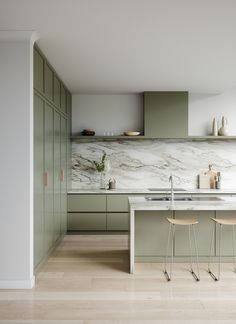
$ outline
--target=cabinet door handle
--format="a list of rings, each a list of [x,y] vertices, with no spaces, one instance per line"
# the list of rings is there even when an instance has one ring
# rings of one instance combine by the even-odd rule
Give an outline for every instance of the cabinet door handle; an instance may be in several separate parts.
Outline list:
[[[48,186],[48,172],[45,172],[44,175],[44,185],[47,186]]]
[[[64,170],[62,169],[61,168],[60,177],[61,182],[65,181],[64,180]]]

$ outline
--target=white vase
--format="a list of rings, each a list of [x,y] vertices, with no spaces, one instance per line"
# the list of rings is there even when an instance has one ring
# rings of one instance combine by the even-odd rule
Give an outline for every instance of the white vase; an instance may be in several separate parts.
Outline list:
[[[212,134],[213,136],[217,136],[218,134],[218,127],[217,123],[216,118],[213,118],[212,129]]]
[[[228,123],[226,118],[223,116],[222,119],[222,127],[219,129],[218,134],[221,136],[228,136],[229,134],[227,126]]]

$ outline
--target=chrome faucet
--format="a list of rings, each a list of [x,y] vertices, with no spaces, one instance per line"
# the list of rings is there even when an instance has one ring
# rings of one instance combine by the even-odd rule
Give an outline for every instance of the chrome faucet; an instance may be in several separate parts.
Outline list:
[[[173,179],[173,175],[171,174],[169,178],[169,182],[171,182],[171,202],[175,201],[174,200],[174,188]]]

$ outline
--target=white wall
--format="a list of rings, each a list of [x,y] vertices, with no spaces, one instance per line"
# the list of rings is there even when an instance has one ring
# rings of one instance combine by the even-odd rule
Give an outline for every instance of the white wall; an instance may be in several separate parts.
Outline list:
[[[0,288],[30,288],[34,285],[33,264],[33,148],[33,52],[32,32],[0,32],[0,105],[1,109],[0,128],[0,148],[1,146],[0,175],[1,182],[0,191],[0,258],[1,262],[0,269]]]
[[[119,135],[128,130],[137,130],[143,132],[143,102],[142,95],[136,94],[94,95],[81,94],[72,96],[72,133],[76,134],[80,132],[85,128],[92,128],[96,131],[96,135],[104,135],[104,132],[112,132],[116,135]]]
[[[218,95],[208,94],[189,94],[189,136],[195,136],[210,135],[212,130],[212,121],[215,116],[218,121],[218,126],[221,127],[221,120],[222,116],[228,117],[228,127],[230,135],[236,135],[236,87]]]

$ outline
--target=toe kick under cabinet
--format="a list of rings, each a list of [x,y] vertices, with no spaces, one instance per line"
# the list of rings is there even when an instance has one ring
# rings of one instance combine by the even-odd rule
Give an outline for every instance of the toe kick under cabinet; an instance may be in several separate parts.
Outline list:
[[[128,195],[121,195],[89,194],[68,194],[68,231],[129,231],[129,216]]]

